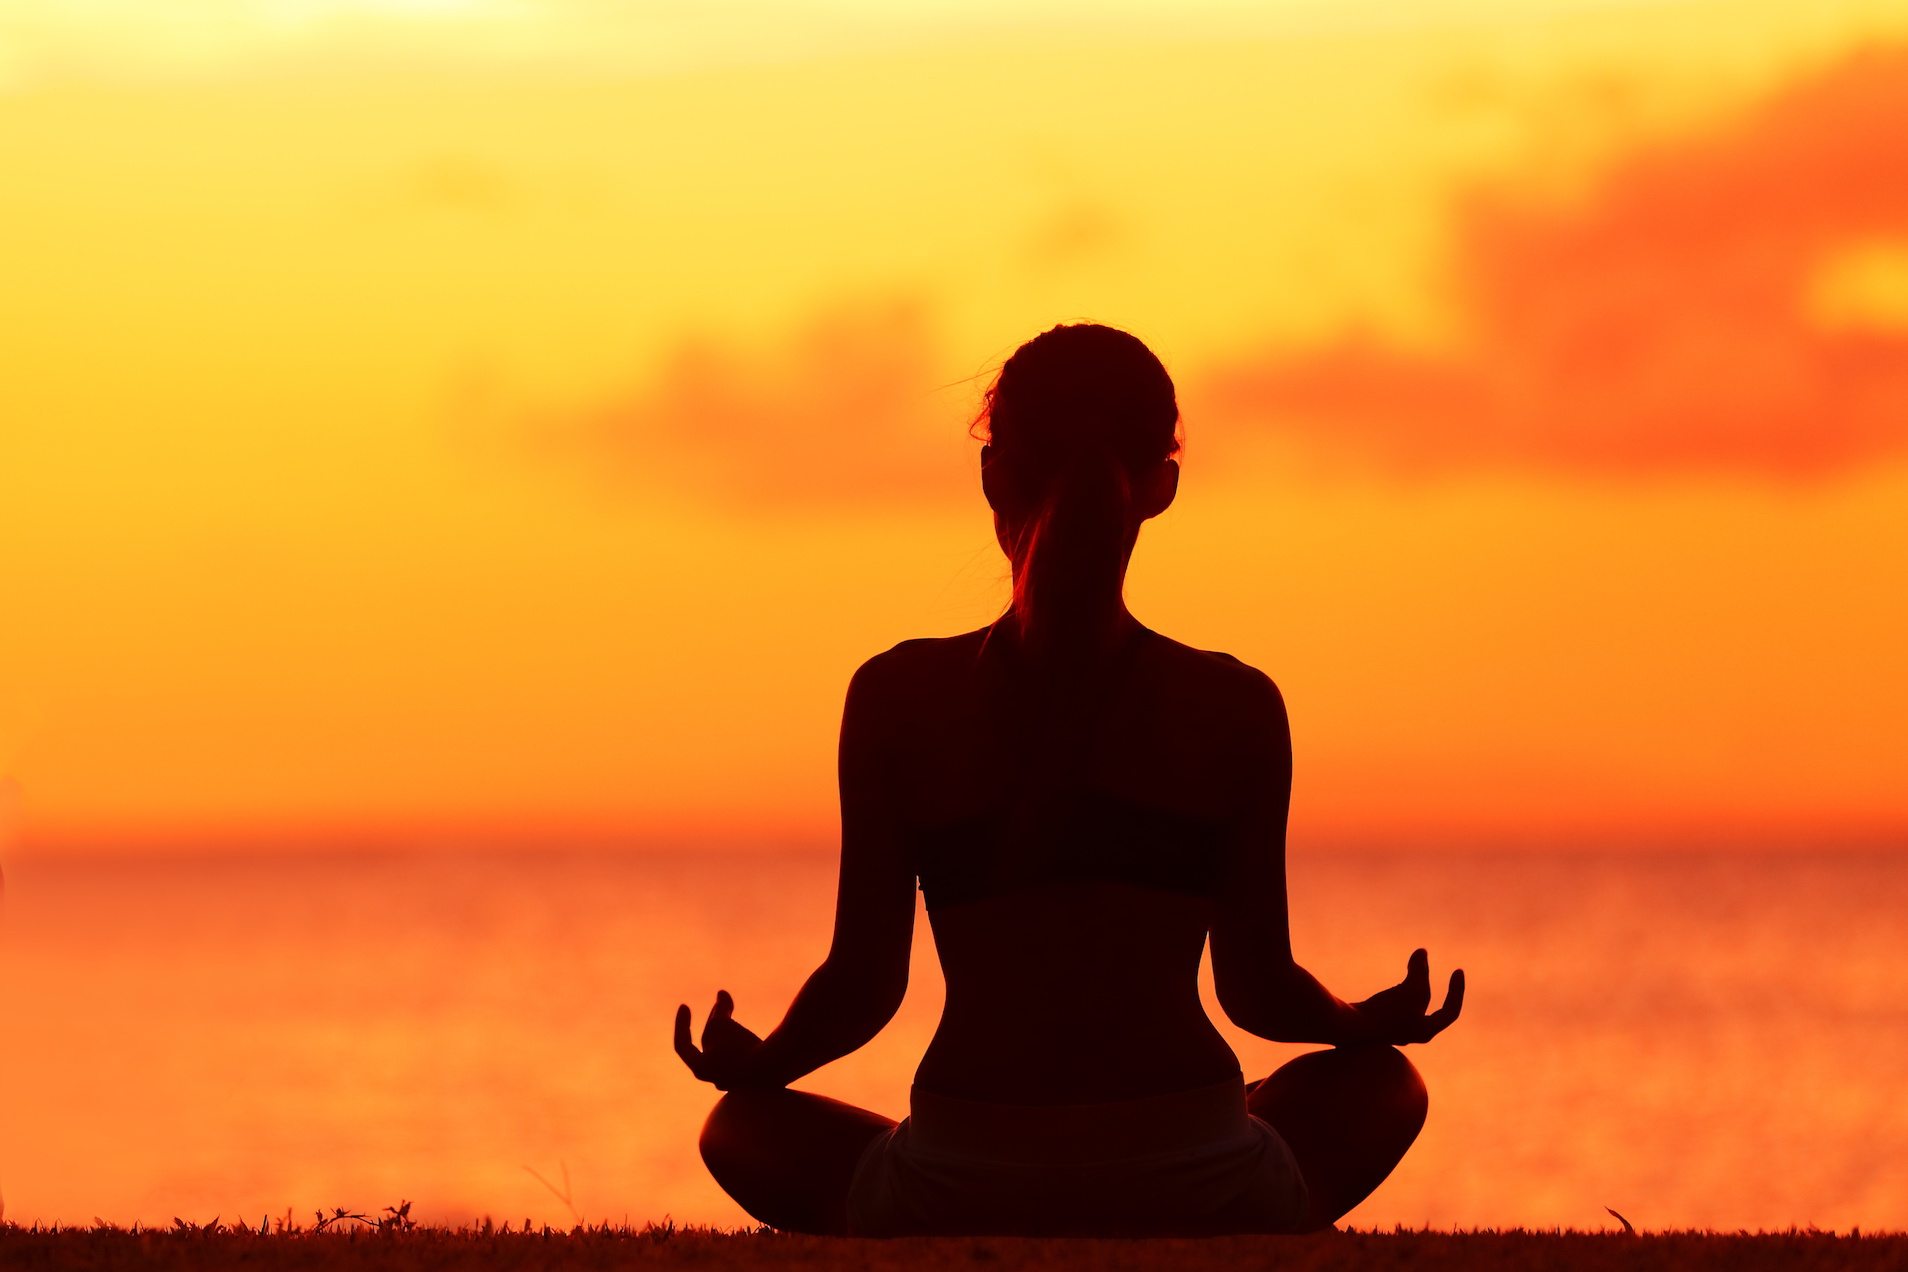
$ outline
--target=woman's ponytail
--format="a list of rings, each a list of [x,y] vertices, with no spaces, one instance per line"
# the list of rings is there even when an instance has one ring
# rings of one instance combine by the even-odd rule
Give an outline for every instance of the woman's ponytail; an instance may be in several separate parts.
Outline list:
[[[1131,481],[1122,464],[1107,451],[1082,451],[1062,466],[1048,483],[1016,546],[1012,612],[1024,647],[1046,647],[1105,618],[1098,607],[1120,591],[1132,497]]]

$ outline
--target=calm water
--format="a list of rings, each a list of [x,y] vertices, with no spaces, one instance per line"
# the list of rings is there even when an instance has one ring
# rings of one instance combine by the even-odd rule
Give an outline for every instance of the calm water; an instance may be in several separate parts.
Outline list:
[[[529,1172],[545,1175],[584,1218],[742,1223],[702,1171],[692,1143],[713,1092],[690,1079],[667,1048],[672,1007],[732,989],[741,1020],[765,1032],[826,945],[833,870],[827,861],[705,856],[28,862],[10,867],[0,948],[6,997],[0,1076],[0,1186],[9,1220],[169,1220],[414,1201],[422,1218],[447,1222],[485,1214],[569,1223],[572,1211]],[[1412,1050],[1432,1089],[1431,1121],[1405,1165],[1350,1221],[1360,1225],[1608,1225],[1607,1204],[1644,1226],[1908,1228],[1908,857],[1485,858],[1358,856],[1293,861],[1294,932],[1301,958],[1346,998],[1395,982],[1413,943],[1430,947],[1436,978],[1460,961],[1472,978],[1465,1019],[1430,1047]],[[877,1042],[802,1084],[897,1114],[939,1005],[941,988],[923,925],[907,1007]],[[1300,1051],[1230,1033],[1250,1077]]]

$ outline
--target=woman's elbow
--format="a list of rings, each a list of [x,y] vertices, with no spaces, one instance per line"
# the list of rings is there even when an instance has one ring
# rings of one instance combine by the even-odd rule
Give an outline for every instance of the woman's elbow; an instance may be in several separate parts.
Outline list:
[[[1220,990],[1217,995],[1218,1004],[1228,1020],[1236,1026],[1257,1037],[1275,1041],[1282,1041],[1269,1032],[1277,1027],[1277,1022],[1256,996],[1244,995],[1236,991],[1229,993]]]
[[[1288,1043],[1309,1041],[1307,1024],[1289,995],[1279,993],[1276,987],[1265,985],[1221,987],[1215,986],[1219,1006],[1231,1022],[1252,1035],[1270,1041]]]
[[[892,1019],[903,1003],[908,985],[907,968],[831,963],[825,965],[839,1002],[857,1021],[867,1025],[871,1036]]]
[[[1226,1010],[1227,1019],[1244,1031],[1263,1040],[1281,1043],[1297,1043],[1311,1040],[1306,1035],[1306,1030],[1297,1022],[1277,1013],[1254,1008],[1249,1010]]]

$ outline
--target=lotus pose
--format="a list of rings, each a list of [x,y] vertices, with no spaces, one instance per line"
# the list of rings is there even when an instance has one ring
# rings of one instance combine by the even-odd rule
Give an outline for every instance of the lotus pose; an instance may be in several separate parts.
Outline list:
[[[1282,696],[1267,675],[1226,654],[1192,648],[1147,629],[1125,607],[1122,581],[1142,523],[1168,509],[1178,489],[1179,413],[1168,372],[1137,338],[1086,324],[1055,327],[1018,348],[987,392],[979,421],[981,482],[1014,578],[1010,608],[989,627],[957,636],[904,641],[862,664],[848,686],[838,754],[843,840],[833,944],[776,1028],[761,1038],[736,1021],[730,996],[719,992],[696,1045],[688,1006],[675,1017],[675,1047],[692,1072],[723,1091],[701,1134],[701,1152],[716,1181],[753,1217],[776,1228],[827,1234],[1188,1234],[1303,1231],[1330,1226],[1388,1176],[1424,1124],[1427,1091],[1398,1045],[1426,1042],[1458,1018],[1465,985],[1460,971],[1433,1012],[1426,952],[1411,953],[1402,982],[1356,1004],[1338,1000],[1292,957],[1283,853],[1291,782],[1291,741]],[[871,1040],[900,1007],[906,987],[918,881],[946,980],[946,1005],[899,1121],[788,1085]],[[1325,1044],[1252,1085],[1202,1008],[1195,978],[1209,938],[1218,1003],[1237,1026],[1268,1040]]]

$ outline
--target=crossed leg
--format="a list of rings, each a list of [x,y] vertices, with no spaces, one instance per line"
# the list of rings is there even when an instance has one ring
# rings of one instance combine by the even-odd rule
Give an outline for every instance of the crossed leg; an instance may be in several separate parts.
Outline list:
[[[1248,1111],[1273,1125],[1294,1153],[1311,1194],[1310,1228],[1326,1229],[1365,1198],[1393,1171],[1424,1125],[1428,1105],[1426,1087],[1414,1066],[1398,1049],[1388,1046],[1362,1046],[1316,1051],[1298,1057],[1248,1089]]]
[[[743,1209],[760,1222],[781,1230],[826,1235],[845,1235],[847,1195],[854,1169],[873,1137],[895,1126],[894,1120],[844,1102],[809,1093],[780,1089],[732,1091],[722,1096],[706,1121],[699,1141],[702,1157],[715,1180]]]
[[[1421,1076],[1402,1052],[1386,1045],[1316,1051],[1300,1056],[1248,1089],[1247,1110],[1271,1124],[1293,1151],[1312,1197],[1309,1228],[1327,1228],[1364,1199],[1391,1173],[1417,1136],[1426,1118],[1427,1096]],[[732,1091],[720,1099],[705,1124],[700,1141],[702,1157],[718,1184],[757,1221],[787,1231],[832,1235],[846,1233],[846,1200],[853,1172],[871,1139],[894,1126],[893,1120],[842,1101],[791,1090]]]

